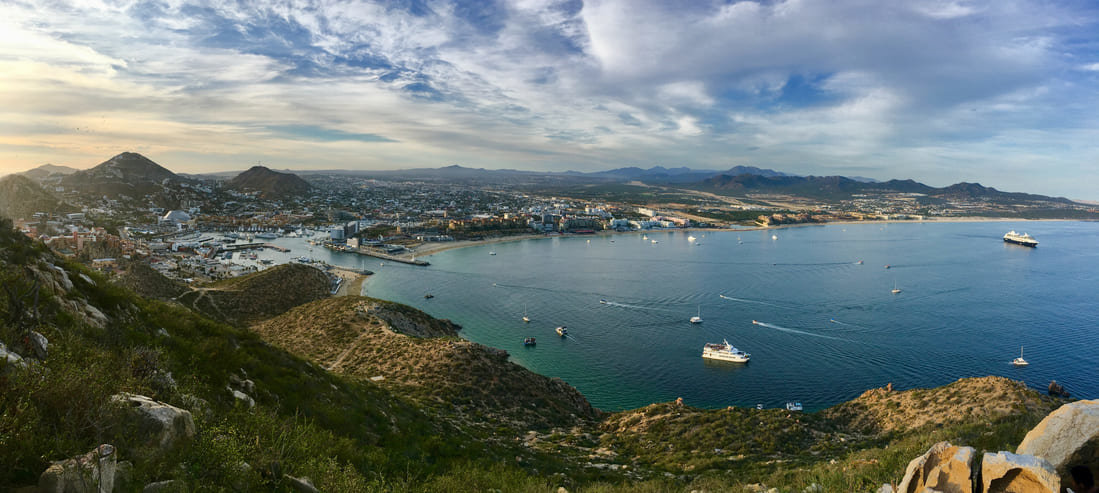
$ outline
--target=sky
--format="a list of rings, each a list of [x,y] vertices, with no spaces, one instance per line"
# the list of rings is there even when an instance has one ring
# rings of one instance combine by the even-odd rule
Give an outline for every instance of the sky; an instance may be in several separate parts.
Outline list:
[[[717,170],[747,164],[797,174],[911,178],[937,187],[968,180],[1003,189],[1099,201],[1099,3],[1092,1],[795,0],[777,1],[530,0],[474,1],[395,0],[390,2],[317,0],[213,2],[80,0],[70,2],[0,1],[0,174],[50,163],[87,169],[123,151],[139,152],[173,171],[191,173],[245,169],[258,163],[277,169],[394,169],[453,165],[552,171],[662,166]]]

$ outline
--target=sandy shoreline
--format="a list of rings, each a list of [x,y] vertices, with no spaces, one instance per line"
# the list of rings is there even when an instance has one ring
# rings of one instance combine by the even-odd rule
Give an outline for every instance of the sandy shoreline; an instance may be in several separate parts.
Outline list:
[[[363,284],[369,276],[356,272],[338,267],[332,267],[328,272],[339,277],[344,280],[334,296],[350,296],[348,295],[358,296],[362,291]]]
[[[908,220],[834,221],[823,223],[806,223],[771,226],[757,226],[738,228],[678,228],[623,231],[603,231],[585,235],[569,234],[561,235],[529,234],[473,240],[465,240],[449,242],[438,242],[424,243],[411,249],[412,253],[403,257],[424,257],[449,250],[485,245],[518,241],[559,237],[626,235],[634,235],[670,231],[697,232],[737,232],[767,230],[776,230],[797,227],[860,224],[919,223],[1016,222],[1037,222],[1070,221],[1063,219],[1034,219],[967,217],[935,218],[934,219]]]

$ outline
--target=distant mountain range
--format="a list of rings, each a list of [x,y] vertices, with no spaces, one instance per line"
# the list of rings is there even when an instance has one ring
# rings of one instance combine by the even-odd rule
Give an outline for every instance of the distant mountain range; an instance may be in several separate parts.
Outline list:
[[[854,194],[887,192],[904,193],[917,193],[941,199],[977,200],[981,199],[997,202],[1032,202],[1041,201],[1068,204],[1075,203],[1069,199],[1022,193],[1003,192],[980,184],[963,182],[942,188],[936,188],[911,180],[891,180],[883,182],[863,182],[840,176],[809,176],[805,177],[791,176],[770,177],[748,174],[734,175],[722,174],[704,180],[692,187],[697,190],[730,193],[772,193],[827,200],[848,199]]]
[[[243,191],[256,191],[266,198],[275,198],[292,196],[307,193],[313,188],[310,184],[295,174],[277,172],[262,166],[255,166],[241,173],[226,183],[231,188]]]
[[[632,167],[620,168],[611,170],[587,173],[579,172],[566,172],[580,176],[600,177],[626,181],[640,181],[652,183],[689,183],[701,181],[719,174],[735,175],[748,174],[768,177],[785,176],[793,176],[778,171],[748,166],[737,166],[725,171],[715,170],[697,170],[685,167],[671,168],[658,166],[647,169]]]

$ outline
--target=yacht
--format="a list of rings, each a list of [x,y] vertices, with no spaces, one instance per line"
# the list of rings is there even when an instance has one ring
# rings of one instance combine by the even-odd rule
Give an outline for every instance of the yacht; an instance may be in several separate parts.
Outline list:
[[[700,315],[700,305],[698,308],[698,313],[697,315],[690,318],[689,321],[694,324],[702,323],[702,319]]]
[[[1020,234],[1013,230],[1004,235],[1003,241],[1029,247],[1035,247],[1038,245],[1038,241],[1026,233]]]
[[[564,338],[568,335],[568,332],[566,326],[560,326],[555,329],[555,330],[558,335]]]
[[[901,293],[902,290],[897,287],[896,280],[894,288],[891,291],[892,294],[896,294]]]
[[[750,354],[739,350],[730,344],[724,339],[722,344],[712,343],[705,344],[702,355],[703,358],[724,361],[742,363],[748,362],[750,358]]]
[[[803,409],[801,402],[787,402],[785,406],[788,411],[802,411]]]
[[[1023,358],[1023,348],[1021,345],[1020,351],[1020,355],[1019,357],[1014,359],[1012,363],[1015,366],[1026,366],[1030,364]]]
[[[279,238],[279,235],[275,233],[269,232],[261,232],[263,233],[258,233],[254,236],[257,238],[268,239],[272,239]]]
[[[528,323],[530,322],[530,318],[528,316],[526,307],[524,307],[524,314],[522,318],[523,322]]]

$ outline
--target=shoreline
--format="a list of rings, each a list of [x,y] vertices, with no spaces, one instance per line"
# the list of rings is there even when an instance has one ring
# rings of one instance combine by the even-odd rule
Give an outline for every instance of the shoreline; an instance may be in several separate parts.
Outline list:
[[[357,296],[361,294],[363,286],[369,275],[366,275],[346,269],[338,267],[332,267],[328,272],[344,279],[339,288],[333,297],[348,296]]]
[[[565,234],[551,235],[535,233],[511,236],[488,238],[480,240],[464,240],[449,242],[441,242],[423,243],[411,249],[411,253],[403,254],[402,258],[424,257],[450,250],[486,245],[528,240],[568,237],[594,236],[599,237],[613,235],[644,234],[655,232],[681,231],[686,232],[737,232],[767,230],[775,230],[799,227],[837,225],[911,223],[963,223],[1024,221],[1029,222],[1052,222],[1075,221],[1070,219],[1039,219],[993,218],[967,216],[958,217],[912,220],[893,219],[865,221],[854,220],[832,221],[821,223],[802,223],[771,226],[748,226],[741,228],[674,228],[622,231],[606,230],[584,235],[574,234]]]

